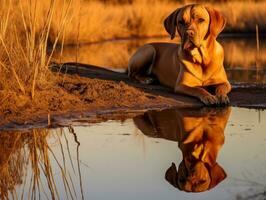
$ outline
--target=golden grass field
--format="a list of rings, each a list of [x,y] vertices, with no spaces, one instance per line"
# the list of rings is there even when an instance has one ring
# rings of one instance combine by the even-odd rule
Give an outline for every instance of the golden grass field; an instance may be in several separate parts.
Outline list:
[[[183,4],[176,2],[164,0],[134,0],[132,4],[105,4],[98,1],[82,1],[73,0],[69,8],[66,25],[64,32],[64,37],[59,38],[61,43],[64,38],[64,43],[76,43],[77,41],[81,43],[99,41],[117,38],[140,37],[165,36],[166,32],[163,27],[163,20],[173,11],[177,8],[183,6]],[[264,32],[266,28],[266,14],[266,1],[231,1],[220,3],[204,3],[218,9],[227,18],[227,25],[224,32],[232,33],[237,32],[242,33],[255,32],[256,23]],[[49,38],[51,42],[55,41],[59,31],[62,31],[62,26],[59,25],[62,23],[62,12],[66,12],[67,8],[61,9],[64,0],[57,0],[55,6],[55,16],[52,20],[51,26],[50,37]],[[44,13],[47,12],[49,5],[48,1],[40,1],[37,5],[38,12]],[[38,33],[43,26],[46,16],[47,15],[43,14],[36,17]]]
[[[158,36],[167,36],[162,24],[166,16],[178,7],[184,5],[176,2],[164,0],[133,0],[131,4],[125,3],[121,4],[117,3],[105,3],[93,0],[1,0],[0,11],[0,103],[2,106],[4,102],[8,105],[22,103],[30,108],[32,99],[38,102],[35,98],[50,99],[54,98],[51,91],[56,91],[58,84],[57,76],[51,73],[48,67],[55,52],[55,48],[60,43],[63,50],[65,44],[82,44],[120,38],[145,37]],[[227,25],[225,32],[231,33],[254,32],[256,24],[258,24],[260,31],[266,31],[266,1],[227,1],[229,2],[211,3],[211,5],[222,12],[227,17]],[[109,57],[115,56],[117,64],[121,63],[121,65],[126,66],[130,51],[122,51],[118,54],[114,54],[111,47],[110,49],[103,49]],[[88,56],[99,57],[97,53],[103,50],[98,50],[93,52],[87,52]],[[56,50],[57,56],[63,53],[60,48]],[[75,56],[78,57],[82,49],[77,49]],[[35,95],[44,90],[45,97],[41,95]],[[0,109],[1,113],[5,112],[9,113],[8,109]],[[238,56],[242,57],[241,51],[239,51]],[[47,54],[48,47],[51,54]],[[46,96],[50,92],[52,96]],[[15,108],[19,111],[21,108]]]
[[[173,11],[177,8],[182,6],[183,4],[165,0],[136,0],[131,4],[114,4],[106,4],[96,1],[74,1],[70,9],[69,19],[64,32],[64,43],[76,43],[78,39],[79,43],[99,41],[116,38],[140,37],[163,36],[167,35],[163,27],[163,20]],[[255,32],[255,26],[257,23],[262,31],[266,29],[266,20],[262,20],[266,18],[266,1],[252,2],[254,1],[240,1],[219,3],[204,3],[213,7],[223,13],[227,20],[227,25],[225,31],[230,33],[239,32]],[[60,23],[61,17],[57,17],[52,22],[51,29],[50,40],[55,42],[55,38],[60,29]],[[38,21],[43,22],[45,15],[40,15]],[[43,10],[46,6],[41,6]]]

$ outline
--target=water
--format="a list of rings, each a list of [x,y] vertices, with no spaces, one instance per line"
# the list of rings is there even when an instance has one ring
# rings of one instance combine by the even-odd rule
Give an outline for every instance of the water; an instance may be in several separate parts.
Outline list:
[[[28,130],[23,132],[1,132],[0,144],[0,193],[2,197],[6,195],[14,199],[18,198],[27,199],[35,194],[36,199],[51,199],[54,194],[54,199],[83,199],[106,199],[110,200],[123,199],[159,199],[257,199],[265,199],[266,183],[265,157],[266,147],[266,111],[261,111],[238,108],[226,109],[182,110],[169,110],[158,112],[151,111],[143,115],[123,121],[110,121],[93,124],[83,123],[69,128]],[[185,159],[187,160],[187,165],[198,163],[203,164],[196,170],[202,170],[209,164],[211,170],[205,175],[211,174],[211,183],[199,188],[206,191],[195,193],[181,191],[192,187],[177,187],[175,170],[168,171],[166,181],[165,174],[174,162],[178,171],[179,163]],[[191,141],[186,144],[185,139]]]
[[[87,123],[83,121],[70,127],[53,129],[33,129],[25,131],[0,131],[0,199],[94,199],[98,200],[137,199],[145,200],[198,199],[210,200],[215,199],[266,199],[266,155],[266,111],[239,108],[209,109],[199,110],[167,110],[159,112],[151,111],[131,119],[98,123]],[[265,84],[266,49],[265,42],[261,41],[259,58],[256,49],[256,43],[254,38],[243,39],[229,38],[220,39],[225,51],[225,67],[229,78],[232,83],[252,83],[257,82]],[[74,46],[65,47],[62,58],[58,50],[53,57],[58,62],[76,62],[114,68],[124,68],[131,54],[144,43],[156,41],[170,41],[165,38],[142,40],[125,40],[83,45],[78,49]]]

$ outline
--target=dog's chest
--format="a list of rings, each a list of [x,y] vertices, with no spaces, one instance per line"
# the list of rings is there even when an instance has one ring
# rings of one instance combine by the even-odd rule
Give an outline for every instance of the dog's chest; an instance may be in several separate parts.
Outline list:
[[[187,71],[200,81],[202,82],[203,80],[203,73],[204,75],[201,65],[198,63],[194,63],[190,61],[186,60],[183,60],[182,63],[183,63],[186,70]]]
[[[190,51],[190,53],[193,63],[194,63],[197,64],[195,63],[202,64],[203,63],[203,59],[201,54],[198,48],[194,48],[194,49]]]
[[[206,81],[209,77],[209,68],[208,66],[204,64],[204,59],[202,53],[196,48],[194,48],[190,53],[190,54],[189,58],[182,61],[182,62],[185,66],[186,70],[190,72],[195,77],[202,82]]]

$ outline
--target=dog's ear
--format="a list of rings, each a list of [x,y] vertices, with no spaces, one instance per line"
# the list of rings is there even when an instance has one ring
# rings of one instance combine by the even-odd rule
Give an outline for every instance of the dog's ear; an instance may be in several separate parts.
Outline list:
[[[217,163],[210,169],[210,171],[211,183],[210,182],[209,189],[210,189],[214,187],[226,178],[227,175],[226,174],[222,167]]]
[[[226,20],[222,14],[216,10],[212,8],[206,7],[207,12],[208,11],[210,18],[209,30],[207,34],[208,35],[212,35],[216,38],[219,34],[224,28],[226,24]]]
[[[169,167],[165,174],[165,179],[172,185],[177,188],[179,188],[177,181],[178,179],[178,174],[176,166],[173,162],[171,166],[172,167]]]
[[[180,8],[177,9],[167,17],[164,21],[164,26],[166,30],[169,34],[171,37],[172,40],[175,37],[177,25],[177,16],[179,12],[182,9]]]

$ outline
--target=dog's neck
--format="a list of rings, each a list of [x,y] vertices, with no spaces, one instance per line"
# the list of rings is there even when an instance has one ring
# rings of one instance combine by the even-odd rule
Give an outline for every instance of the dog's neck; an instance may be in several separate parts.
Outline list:
[[[188,51],[185,51],[181,49],[182,47],[180,46],[179,52],[179,56],[187,58],[187,59],[196,64],[200,64],[202,67],[206,67],[210,63],[212,58],[210,55],[213,55],[209,52],[213,51],[215,43],[215,38],[209,37],[202,43],[200,47],[195,47],[192,49]]]
[[[221,139],[223,136],[223,132],[219,132],[213,133],[214,132],[208,133],[204,132],[197,132],[197,134],[191,137],[194,137],[192,138],[188,138],[192,136],[190,136],[184,141],[180,144],[179,145],[182,151],[183,156],[187,157],[191,160],[198,160],[207,163],[211,166],[215,164],[219,151],[223,144],[222,139]],[[213,138],[213,137],[209,135],[215,134],[216,138]],[[192,141],[188,143],[187,142],[188,139],[192,139]],[[207,127],[211,129],[213,127]],[[212,131],[216,131],[215,129]]]

